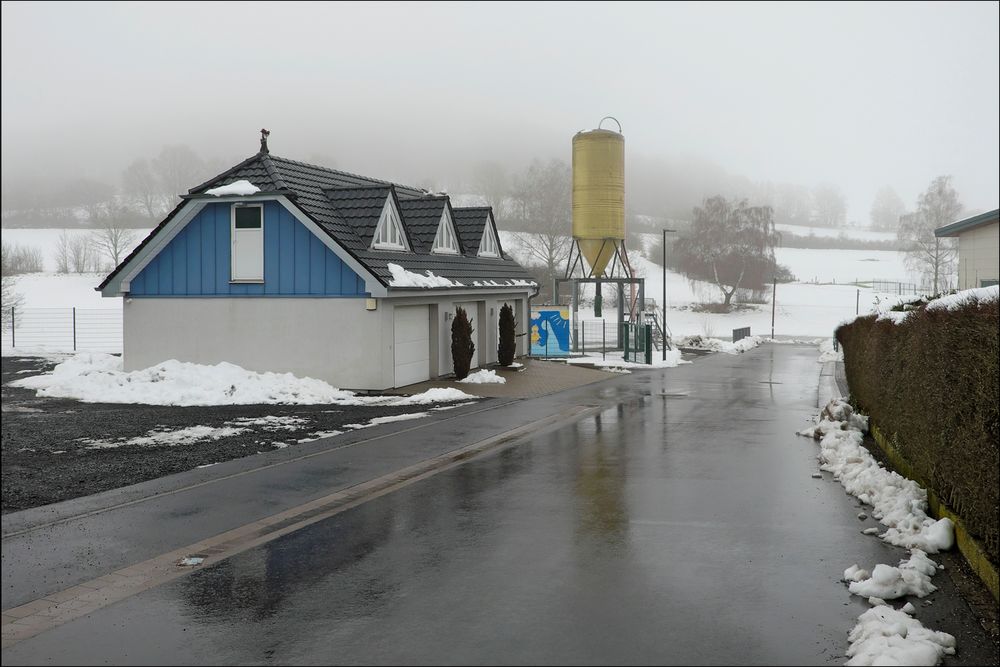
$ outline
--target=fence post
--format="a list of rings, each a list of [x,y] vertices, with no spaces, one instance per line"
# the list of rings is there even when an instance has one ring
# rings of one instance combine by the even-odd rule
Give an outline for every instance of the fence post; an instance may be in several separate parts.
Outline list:
[[[606,360],[606,322],[602,318],[602,360]]]
[[[859,315],[859,307],[860,293],[860,289],[857,289],[856,294],[856,316]]]
[[[74,306],[72,309],[72,324],[73,346],[73,351],[75,352],[77,348],[76,331],[76,309]]]
[[[12,335],[12,348],[16,346],[16,334],[15,307],[11,305],[11,313]]]
[[[581,339],[581,343],[583,354],[586,355],[585,327],[586,323],[585,321],[581,321],[580,323]]]

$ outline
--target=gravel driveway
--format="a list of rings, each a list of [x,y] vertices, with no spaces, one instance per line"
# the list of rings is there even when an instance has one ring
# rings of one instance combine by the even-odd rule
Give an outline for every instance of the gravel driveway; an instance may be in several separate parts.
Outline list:
[[[199,407],[177,407],[124,404],[83,403],[73,400],[35,397],[35,391],[8,386],[9,381],[48,371],[57,363],[40,357],[3,357],[2,364],[2,512],[7,513],[104,491],[215,463],[288,446],[335,431],[344,431],[373,419],[430,410],[434,405],[388,407],[382,406],[294,405],[246,405]]]

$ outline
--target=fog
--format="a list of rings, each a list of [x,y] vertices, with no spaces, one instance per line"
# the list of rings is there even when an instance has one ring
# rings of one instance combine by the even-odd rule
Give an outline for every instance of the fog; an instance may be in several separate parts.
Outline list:
[[[998,3],[815,5],[766,4],[658,5],[646,4],[306,4],[268,3],[124,5],[3,3],[2,15],[2,172],[5,186],[27,180],[89,178],[117,183],[121,170],[134,158],[154,156],[165,144],[185,143],[202,155],[230,164],[257,151],[259,127],[271,129],[271,152],[292,159],[332,161],[340,170],[461,190],[474,163],[490,159],[518,172],[534,158],[569,160],[571,135],[610,114],[622,121],[630,164],[644,164],[644,182],[656,181],[656,164],[691,159],[749,181],[839,185],[847,197],[848,219],[866,224],[874,194],[883,186],[893,186],[909,206],[937,175],[949,174],[967,209],[993,209],[998,204],[998,51]]]

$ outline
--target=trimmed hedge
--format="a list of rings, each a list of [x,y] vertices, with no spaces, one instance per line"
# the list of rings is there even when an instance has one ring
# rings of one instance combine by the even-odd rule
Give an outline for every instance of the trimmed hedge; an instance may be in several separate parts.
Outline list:
[[[474,330],[472,326],[472,320],[463,308],[457,306],[451,329],[452,335],[452,341],[451,346],[453,362],[453,368],[456,380],[461,380],[468,376],[475,349],[475,345],[472,340],[472,334]]]
[[[915,310],[900,324],[873,316],[863,317],[837,328],[836,337],[844,351],[845,368],[853,401],[859,409],[868,414],[921,479],[962,519],[970,533],[982,542],[991,561],[996,564],[998,560],[1000,495],[1000,428],[998,422],[1000,347],[1000,306],[994,302],[972,302],[954,310]]]

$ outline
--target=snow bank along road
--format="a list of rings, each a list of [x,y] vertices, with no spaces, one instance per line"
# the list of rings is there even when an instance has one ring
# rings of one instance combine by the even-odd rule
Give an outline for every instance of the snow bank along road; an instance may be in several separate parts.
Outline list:
[[[4,663],[78,662],[287,663],[512,663],[843,664],[850,630],[868,606],[842,583],[845,564],[892,562],[899,549],[860,533],[873,525],[837,484],[817,478],[814,442],[796,435],[816,412],[817,349],[813,346],[765,345],[740,355],[713,355],[674,369],[635,373],[533,401],[512,402],[450,419],[414,422],[404,433],[391,423],[380,440],[256,470],[18,535],[3,542],[5,606],[24,603],[272,515],[443,451],[567,410],[595,408],[521,438],[516,445],[451,468],[220,561],[193,568],[190,574],[125,598],[4,649]],[[959,651],[948,664],[992,662],[996,657],[941,573],[934,605],[917,610],[925,625],[957,636]],[[208,469],[246,465],[245,458]],[[288,448],[265,456],[287,456]]]

